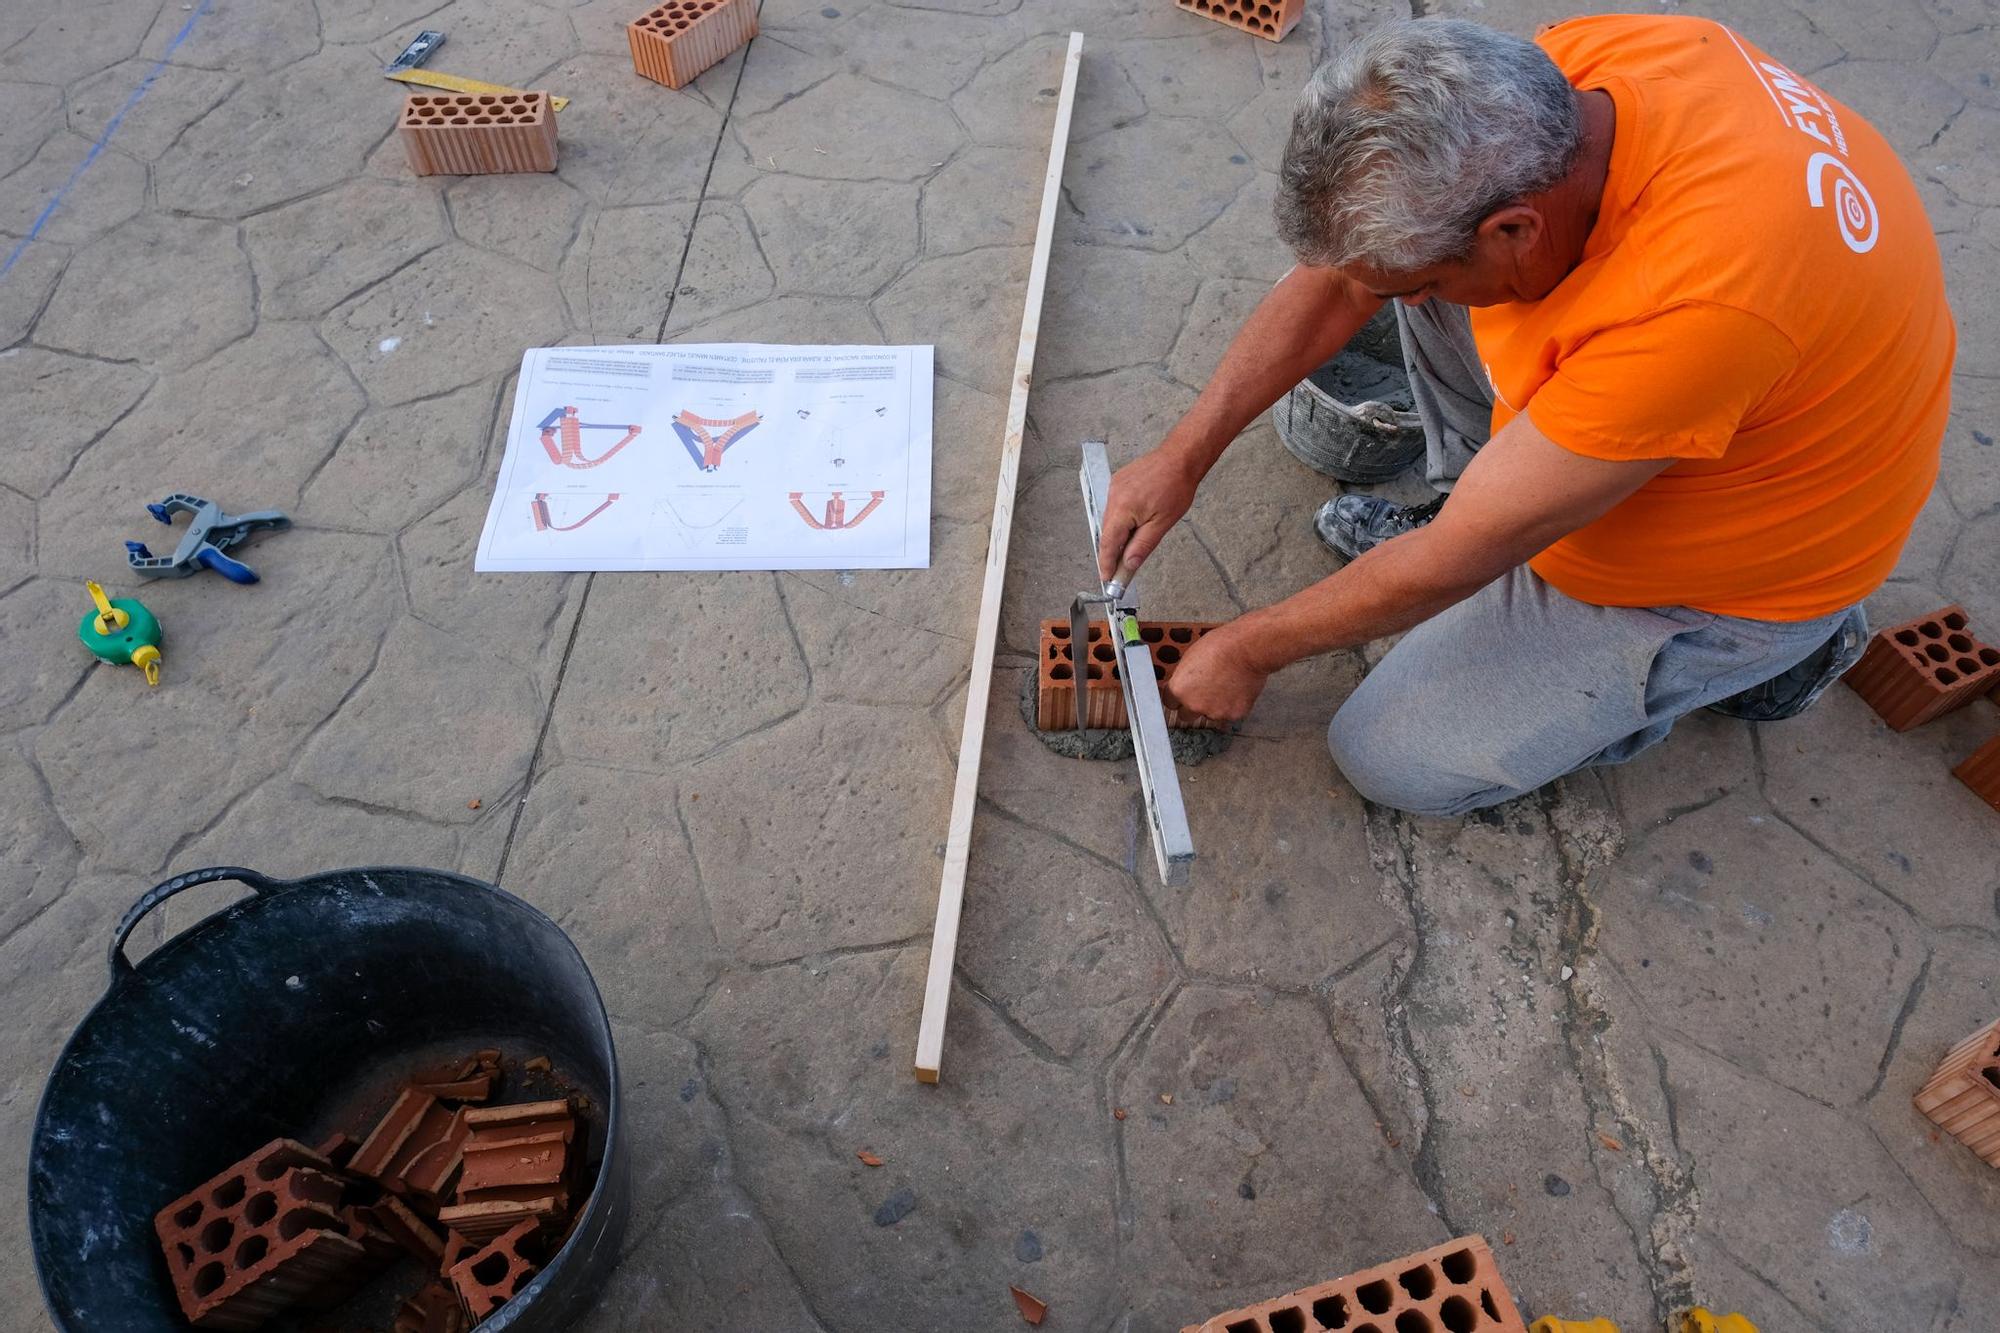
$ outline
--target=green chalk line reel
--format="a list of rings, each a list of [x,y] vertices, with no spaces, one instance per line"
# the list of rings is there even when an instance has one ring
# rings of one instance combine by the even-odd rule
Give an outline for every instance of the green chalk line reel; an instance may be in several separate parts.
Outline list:
[[[100,585],[93,581],[86,581],[86,587],[95,604],[95,609],[85,613],[78,627],[78,638],[92,654],[105,662],[138,666],[144,673],[150,687],[159,683],[161,662],[161,628],[155,616],[137,600],[129,598],[109,599]]]

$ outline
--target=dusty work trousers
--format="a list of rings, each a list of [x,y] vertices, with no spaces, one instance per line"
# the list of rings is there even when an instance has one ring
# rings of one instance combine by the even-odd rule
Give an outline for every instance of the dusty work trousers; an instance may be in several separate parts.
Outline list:
[[[1500,803],[1583,767],[1624,762],[1664,739],[1679,717],[1774,678],[1819,649],[1856,608],[1806,622],[1776,622],[1724,616],[1677,606],[1642,608],[1598,606],[1568,597],[1522,566],[1407,633],[1336,713],[1327,733],[1334,760],[1367,799],[1415,813],[1448,816]],[[1490,433],[1491,397],[1464,307],[1433,301],[1396,310],[1415,403],[1427,437],[1427,477],[1446,491]]]

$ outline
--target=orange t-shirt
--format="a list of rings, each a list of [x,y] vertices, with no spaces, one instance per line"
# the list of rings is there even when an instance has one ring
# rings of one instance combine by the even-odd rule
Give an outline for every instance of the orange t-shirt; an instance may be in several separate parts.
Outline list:
[[[1600,17],[1561,22],[1537,40],[1579,89],[1603,89],[1616,103],[1615,139],[1599,215],[1578,267],[1542,300],[1473,310],[1472,329],[1495,394],[1494,431],[1525,410],[1542,433],[1572,452],[1599,459],[1680,459],[1603,517],[1553,544],[1530,566],[1570,597],[1602,605],[1683,605],[1722,614],[1783,621],[1812,619],[1859,602],[1887,578],[1938,473],[1955,339],[1938,250],[1917,192],[1890,145],[1858,116],[1715,21],[1686,17]]]

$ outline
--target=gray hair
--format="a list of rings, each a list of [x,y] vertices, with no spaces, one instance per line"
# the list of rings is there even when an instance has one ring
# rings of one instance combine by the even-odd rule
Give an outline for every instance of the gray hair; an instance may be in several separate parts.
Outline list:
[[[1568,173],[1582,147],[1581,121],[1571,84],[1549,56],[1533,43],[1461,19],[1400,20],[1377,28],[1320,66],[1300,95],[1281,169],[1276,211],[1279,233],[1303,263],[1336,268],[1359,261],[1386,272],[1408,272],[1469,254],[1479,222],[1499,207],[1549,189]]]

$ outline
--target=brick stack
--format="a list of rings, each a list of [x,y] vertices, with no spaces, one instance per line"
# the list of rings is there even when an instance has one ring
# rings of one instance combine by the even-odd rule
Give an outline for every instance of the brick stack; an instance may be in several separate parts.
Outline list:
[[[575,1136],[575,1121],[568,1102],[558,1100],[472,1110],[467,1115],[469,1134],[464,1144],[462,1174],[458,1184],[456,1204],[439,1210],[439,1222],[473,1241],[491,1240],[526,1219],[543,1228],[555,1225],[569,1213],[570,1146]]]
[[[1300,20],[1304,11],[1304,0],[1176,0],[1177,6],[1273,41],[1282,40]]]
[[[1914,1099],[1917,1109],[1991,1165],[2000,1166],[2000,1020],[1994,1021],[1952,1049]]]
[[[563,1241],[576,1214],[578,1121],[568,1099],[483,1107],[499,1074],[499,1052],[482,1051],[464,1061],[414,1077],[360,1143],[337,1133],[315,1150],[288,1139],[276,1140],[157,1213],[155,1224],[183,1312],[199,1329],[254,1330],[288,1310],[326,1308],[345,1300],[376,1268],[407,1254],[434,1276],[398,1308],[393,1333],[464,1333],[519,1294]]]
[[[1895,731],[1906,731],[1967,705],[2000,684],[2000,650],[1973,636],[1964,608],[1954,604],[1924,617],[1876,633],[1858,663],[1843,678]]]
[[[408,95],[397,127],[413,172],[421,176],[554,172],[557,164],[557,129],[553,105],[546,91],[499,94],[424,93]]]
[[[1075,726],[1074,684],[1076,665],[1068,619],[1044,620],[1041,631],[1037,701],[1037,727],[1041,730],[1069,730]],[[1122,692],[1117,677],[1117,655],[1100,621],[1089,624],[1086,658],[1086,728],[1118,729],[1128,726]],[[1140,638],[1148,644],[1157,682],[1168,685],[1185,649],[1216,627],[1215,622],[1144,622]],[[1167,727],[1175,729],[1216,729],[1220,724],[1171,706],[1166,709]]]
[[[1471,1235],[1374,1268],[1219,1315],[1184,1329],[1181,1333],[1319,1333],[1324,1329],[1343,1333],[1525,1333],[1523,1321],[1482,1238]]]
[[[754,38],[759,30],[755,0],[668,0],[627,25],[628,41],[636,73],[672,88],[680,88]]]

